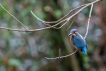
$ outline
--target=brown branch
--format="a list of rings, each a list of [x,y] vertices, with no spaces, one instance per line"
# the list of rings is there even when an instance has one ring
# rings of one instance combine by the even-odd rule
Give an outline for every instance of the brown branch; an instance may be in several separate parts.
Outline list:
[[[47,25],[53,28],[58,29],[62,28],[65,24],[67,24],[67,23],[71,18],[73,18],[74,16],[81,12],[81,11],[87,7],[101,0],[96,0],[97,1],[91,2],[91,3],[87,3],[87,4],[82,5],[78,7],[71,10],[70,12],[57,21],[52,21],[52,22],[44,21],[37,17],[32,11],[31,12],[34,17],[41,22],[46,25]],[[79,9],[80,7],[82,7],[80,10],[77,11],[76,13],[74,13],[74,14],[67,18],[66,18],[71,12],[73,12],[74,10]],[[56,28],[56,26],[63,22],[66,21],[64,24],[57,28]],[[58,23],[52,26],[50,25],[50,23]],[[84,6],[83,8],[82,6]],[[64,19],[65,17],[66,19]],[[49,24],[49,25],[48,25]]]
[[[72,25],[75,19],[76,18],[74,18],[71,23],[67,29],[68,31],[69,29]]]
[[[93,7],[93,3],[91,6],[91,8],[89,14],[88,22],[87,26],[86,33],[84,37],[84,39],[85,39],[88,33],[90,21],[92,11]]]
[[[89,6],[101,0],[97,0],[91,3],[89,3],[87,4],[75,13],[69,17],[65,19],[54,25],[52,27],[56,26],[65,21],[66,21],[64,24],[57,28],[58,29],[62,28],[65,24],[67,24],[68,21],[79,13],[84,9]]]
[[[56,57],[52,58],[44,57],[47,59],[53,60],[56,59],[65,58],[70,56],[76,53],[78,50],[76,49],[73,53],[63,56]]]
[[[48,27],[45,27],[45,28],[40,28],[40,29],[32,29],[32,30],[27,29],[26,27],[23,25],[23,23],[22,23],[15,17],[10,13],[0,4],[1,8],[6,11],[11,16],[25,28],[25,30],[22,30],[22,29],[12,29],[12,28],[0,27],[1,29],[10,30],[10,31],[20,31],[20,32],[34,32],[34,31],[41,31],[41,30],[50,29],[50,28],[56,28],[56,29],[59,29],[62,28],[64,25],[67,24],[67,22],[69,22],[70,19],[72,19],[73,17],[76,16],[78,13],[80,13],[82,10],[89,6],[102,0],[96,0],[96,1],[87,4],[85,4],[71,10],[70,12],[57,21],[59,21],[47,22],[47,21],[43,21],[36,16],[35,16],[39,21],[45,22],[45,25],[46,23],[50,24],[50,23],[57,23],[55,25],[52,25],[52,26],[48,25]],[[79,9],[78,11],[67,18],[66,18],[71,12],[74,11],[74,10]],[[58,26],[59,24],[64,23],[60,27],[55,27]],[[78,8],[82,7],[81,9]],[[89,27],[89,24],[88,24],[88,27]],[[88,30],[87,33],[88,33]],[[87,29],[89,29],[87,28]],[[83,6],[83,7],[82,6]],[[33,14],[34,15],[34,14]],[[65,18],[65,19],[64,19]]]
[[[83,6],[86,5],[85,3],[84,5],[82,5],[78,7],[73,9],[67,14],[58,20],[56,21],[51,21],[53,22],[49,21],[46,21],[42,20],[39,18],[31,11],[31,14],[38,20],[43,23],[49,24],[52,23],[58,23],[59,22],[69,15],[69,14],[77,9],[78,9]]]
[[[4,27],[0,27],[0,29],[5,29],[6,30],[13,31],[26,32],[34,32],[43,30],[51,28],[51,27],[42,28],[38,29],[28,30],[16,29],[8,28]]]
[[[28,30],[20,21],[9,12],[0,4],[0,5],[4,11],[5,11],[11,16],[18,22],[27,30]]]
[[[30,11],[33,16],[42,23],[43,23],[43,24],[56,29],[60,29],[54,26],[58,26],[57,25],[51,26],[50,23],[54,23],[54,24],[59,22],[68,16],[69,15],[74,11],[86,5],[86,4],[83,5],[79,6],[73,9],[67,14],[61,18],[59,20],[50,22],[42,20],[35,15],[32,11]],[[59,24],[60,24],[61,23],[59,23]]]

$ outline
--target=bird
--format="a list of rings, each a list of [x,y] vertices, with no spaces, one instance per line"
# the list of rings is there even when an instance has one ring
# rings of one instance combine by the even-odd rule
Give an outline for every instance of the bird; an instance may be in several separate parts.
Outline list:
[[[70,41],[71,43],[76,49],[77,50],[83,52],[86,56],[87,54],[87,47],[88,49],[87,44],[85,40],[82,35],[79,34],[77,30],[78,29],[73,29],[71,30],[70,31],[70,32],[68,36],[70,37]]]

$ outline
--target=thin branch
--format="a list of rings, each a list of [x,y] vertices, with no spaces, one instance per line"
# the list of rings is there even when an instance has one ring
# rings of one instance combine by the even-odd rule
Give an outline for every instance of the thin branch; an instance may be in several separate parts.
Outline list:
[[[3,4],[0,4],[0,5],[4,11],[5,11],[11,16],[18,22],[27,30],[28,30],[20,21],[9,12],[1,5]]]
[[[56,24],[55,25],[51,26],[52,28],[60,24],[61,23],[65,21],[67,21],[64,24],[59,27],[57,29],[59,29],[62,28],[65,24],[67,24],[68,21],[79,13],[84,9],[87,7],[101,0],[96,0],[97,1],[91,2],[92,3],[84,4],[86,6],[82,7],[81,9],[77,11],[78,11],[69,17],[61,21],[60,21],[61,19],[57,21],[53,21],[53,22],[47,22],[47,21],[44,21],[37,17],[31,10],[31,13],[40,21],[45,23],[49,23],[50,24],[50,23],[56,23],[56,22],[59,22],[59,23]],[[83,5],[82,5],[83,6]],[[76,8],[77,9],[77,8]],[[72,10],[71,11],[72,11]],[[60,21],[60,22],[59,21]]]
[[[76,53],[78,50],[77,49],[72,53],[64,56],[54,57],[56,58],[52,58],[44,57],[47,59],[52,60],[56,59],[65,58],[70,56]]]
[[[82,10],[85,9],[86,7],[89,6],[90,4],[87,5],[81,8],[80,10],[77,11],[78,11],[69,17],[52,26],[49,27],[54,27],[60,24],[60,23],[63,23],[64,21],[65,23],[56,29],[59,29],[62,28],[64,25],[67,24],[67,22],[72,18],[77,15],[77,14],[80,13]],[[66,21],[66,22],[65,22]]]
[[[23,32],[27,32],[25,30],[17,29],[8,28],[4,27],[0,27],[0,29],[2,29],[3,31],[3,29],[11,31],[16,31]]]
[[[57,28],[58,29],[62,28],[65,24],[67,24],[68,21],[79,13],[84,9],[90,5],[91,4],[87,4],[87,5],[83,7],[75,13],[69,17],[65,19],[54,25],[51,27],[56,26],[65,21],[66,21],[64,24]]]
[[[50,22],[42,20],[35,15],[32,11],[30,11],[33,16],[38,20],[45,25],[49,26],[50,27],[51,26],[52,28],[59,29],[54,26],[48,25],[51,23],[55,23],[54,24],[59,22],[69,15],[69,14],[83,6],[87,5],[85,4],[80,6],[79,6],[73,9],[67,14],[61,18],[59,20]]]
[[[87,27],[85,37],[84,35],[84,39],[85,39],[88,33],[90,21],[92,11],[93,7],[93,5],[92,3],[89,15]]]
[[[33,16],[38,20],[43,23],[47,23],[45,24],[50,23],[58,23],[59,22],[69,15],[69,14],[77,9],[79,9],[81,7],[87,5],[85,4],[82,5],[77,7],[73,9],[67,14],[61,18],[59,20],[50,22],[42,20],[35,15],[32,11],[30,11]]]
[[[58,21],[60,20],[52,22],[48,22],[44,21],[39,18],[31,11],[31,14],[38,20],[45,25],[46,25],[52,28],[59,29],[56,27],[54,27],[60,24],[61,23],[63,23]],[[49,24],[47,23],[57,23],[57,24],[52,26]],[[64,21],[63,20],[63,22],[64,22]]]
[[[56,25],[51,26],[51,27],[56,29],[56,27],[55,26],[59,25],[60,23],[57,22],[60,22],[66,20],[66,19],[69,19],[70,20],[74,16],[87,7],[90,6],[90,5],[95,3],[101,0],[96,0],[96,1],[82,5],[78,7],[71,10],[69,13],[62,17],[61,19],[58,20],[58,21],[52,21],[53,22],[44,21],[37,17],[36,15],[31,11],[32,14],[34,17],[37,18],[39,21],[46,25],[46,24],[50,24],[50,23],[57,23]],[[69,18],[63,19],[68,16],[73,11],[83,6],[85,6],[74,14],[73,14],[74,15],[69,17]],[[64,25],[62,25],[59,27],[57,29],[59,29],[62,28]],[[50,26],[50,25],[47,25]],[[63,20],[64,19],[64,20]],[[66,24],[66,23],[65,23]]]
[[[69,30],[69,29],[72,25],[75,19],[76,18],[74,18],[71,23],[69,27],[66,29]]]
[[[54,21],[54,22],[46,22],[46,21],[43,21],[44,22],[49,24],[49,23],[56,23],[55,25],[52,25],[52,26],[48,25],[50,27],[40,28],[40,29],[32,29],[32,30],[29,30],[16,18],[10,13],[1,4],[0,5],[3,10],[4,10],[25,28],[25,30],[22,30],[22,29],[12,29],[12,28],[0,27],[0,29],[10,30],[10,31],[20,31],[20,32],[34,32],[34,31],[41,31],[42,30],[53,28],[55,27],[56,29],[59,29],[62,28],[64,25],[67,24],[68,21],[79,13],[84,9],[87,7],[95,3],[99,2],[99,1],[101,1],[101,0],[96,0],[96,1],[87,4],[82,5],[70,11],[69,13],[60,19],[60,20],[57,21]],[[66,18],[71,13],[71,11],[76,10],[78,8],[82,7],[80,10],[78,10],[77,12],[67,18]],[[56,28],[56,26],[58,26],[59,24],[63,23],[63,25],[61,25],[60,27]],[[39,21],[41,20],[42,21],[40,18]],[[89,24],[88,24],[88,27],[89,27]],[[83,7],[82,6],[83,6]],[[65,18],[65,19],[64,18]],[[58,23],[57,23],[58,22]],[[87,28],[88,29],[88,28]],[[88,31],[87,32],[88,32]],[[86,36],[85,37],[86,37]]]
[[[8,28],[4,27],[0,27],[0,29],[5,29],[6,30],[13,31],[26,32],[34,32],[43,30],[51,28],[51,27],[42,28],[38,29],[28,30],[16,29]]]
[[[66,20],[68,21],[79,13],[84,9],[89,6],[99,1],[100,1],[102,0],[97,0],[93,2],[87,4],[75,13],[69,17],[63,20],[63,21]],[[59,27],[57,28],[59,29],[63,27],[66,23],[65,23]],[[92,11],[92,6],[91,9]],[[88,30],[89,28],[86,29]],[[91,10],[90,12],[92,12]],[[88,26],[89,27],[89,23]],[[62,21],[61,20],[61,22],[62,22]],[[56,23],[56,25],[57,25],[57,24]],[[87,31],[87,32],[88,32],[88,31]]]
[[[38,20],[44,24],[44,25],[51,26],[53,28],[58,29],[60,28],[56,28],[55,25],[54,26],[48,25],[51,23],[55,23],[53,24],[60,22],[62,20],[68,16],[69,14],[83,6],[87,5],[85,3],[84,5],[78,6],[78,7],[73,9],[67,14],[61,18],[59,20],[50,22],[42,20],[35,15],[32,11],[30,11],[33,16]],[[59,24],[60,24],[61,23],[59,23]],[[57,26],[57,25],[56,24],[56,26]]]
[[[65,23],[64,23],[59,27],[56,29],[60,29],[61,28],[68,23],[70,19],[67,19]]]

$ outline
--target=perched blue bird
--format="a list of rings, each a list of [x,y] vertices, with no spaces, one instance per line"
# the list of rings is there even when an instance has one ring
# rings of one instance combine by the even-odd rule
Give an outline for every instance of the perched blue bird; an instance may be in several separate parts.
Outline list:
[[[70,37],[70,41],[76,49],[82,51],[86,56],[87,54],[87,44],[84,38],[82,38],[84,37],[80,35],[77,31],[77,29],[72,29],[69,34]]]

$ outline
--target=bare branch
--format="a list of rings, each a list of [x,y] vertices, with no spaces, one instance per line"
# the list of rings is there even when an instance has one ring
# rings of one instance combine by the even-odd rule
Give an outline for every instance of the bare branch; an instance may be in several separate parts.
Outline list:
[[[84,9],[92,4],[96,3],[97,2],[101,0],[96,0],[96,1],[82,5],[78,7],[73,9],[67,14],[57,21],[47,22],[49,21],[44,21],[39,18],[31,11],[32,15],[36,18],[41,22],[46,25],[51,23],[58,23],[50,27],[57,29],[59,29],[63,27],[66,23],[66,21],[64,24],[57,28],[55,26],[59,25],[61,23],[66,20],[67,21],[68,19],[68,21],[77,14],[79,13]],[[71,16],[70,17],[66,18],[69,14],[77,9],[79,9],[81,7],[83,6],[85,7],[81,8],[81,9]],[[51,25],[47,25],[49,26]],[[67,19],[64,19],[65,18]]]
[[[28,30],[16,29],[8,28],[4,27],[0,27],[0,29],[5,29],[6,30],[13,31],[26,32],[34,32],[43,30],[51,28],[51,27],[42,28],[38,29]]]
[[[59,22],[59,19],[58,21],[48,22],[44,21],[39,18],[31,11],[32,15],[38,20],[45,25],[46,25],[52,28],[59,29],[56,27],[54,27],[60,24],[61,23],[63,22]],[[58,23],[55,25],[51,26],[50,23]],[[65,21],[64,19],[63,23]],[[48,23],[49,23],[49,24],[48,25]]]
[[[81,7],[86,5],[85,3],[84,5],[78,6],[78,7],[73,9],[67,14],[61,18],[59,20],[50,22],[42,20],[39,18],[31,11],[31,14],[38,20],[43,23],[49,24],[52,23],[57,23],[64,19],[66,17],[71,13],[77,9],[79,9]]]
[[[56,59],[65,58],[70,56],[76,53],[78,50],[77,49],[72,53],[64,56],[54,57],[56,58],[52,58],[44,57],[47,59],[52,60]]]
[[[52,26],[49,25],[47,25],[53,28],[59,29],[62,28],[64,25],[67,24],[68,21],[82,11],[82,10],[89,6],[101,0],[96,0],[96,1],[87,4],[84,4],[84,5],[80,6],[78,8],[76,8],[70,11],[69,13],[57,21],[59,21],[47,22],[47,21],[44,21],[39,18],[31,11],[31,13],[35,16],[35,18],[37,18],[38,20],[41,21],[42,23],[45,23],[45,24],[50,24],[50,23],[58,23]],[[77,12],[70,16],[71,16],[65,19],[63,19],[67,16],[73,11],[79,8],[82,7],[80,10],[78,10]],[[66,21],[64,24],[57,28],[55,26],[56,26],[62,23],[62,22]],[[82,6],[84,6],[83,8]],[[61,21],[61,20],[63,20]]]
[[[91,15],[93,7],[93,5],[92,3],[89,15],[87,27],[85,37],[84,35],[84,39],[85,39],[88,33],[89,26],[90,22]]]
[[[85,3],[84,5],[82,5],[78,7],[73,9],[67,14],[61,18],[59,20],[50,22],[42,20],[39,18],[31,11],[31,13],[34,17],[45,25],[50,26],[53,28],[58,29],[60,29],[55,27],[56,26],[60,24],[60,23],[56,25],[52,26],[48,24],[53,23],[57,23],[61,21],[74,11],[86,5]],[[60,28],[61,28],[61,27],[60,26]]]
[[[10,13],[0,4],[0,5],[4,11],[5,11],[11,16],[18,22],[27,30],[28,30],[19,20]]]
[[[71,23],[69,27],[68,26],[67,30],[71,27],[73,23],[75,18],[74,18]]]
[[[66,21],[64,24],[57,28],[58,29],[62,28],[65,24],[67,24],[68,21],[79,13],[84,9],[90,5],[92,4],[87,4],[87,5],[83,7],[75,13],[69,17],[65,19],[54,25],[51,27],[56,26],[65,21]]]
[[[17,31],[22,32],[26,32],[26,31],[19,29],[15,29],[3,27],[0,27],[0,29],[3,29],[11,31]]]
[[[67,14],[61,18],[59,20],[50,22],[42,20],[35,15],[32,11],[30,11],[33,16],[38,20],[44,24],[44,25],[51,26],[53,28],[58,29],[60,28],[56,28],[54,24],[54,26],[48,25],[51,23],[57,23],[64,19],[65,18],[71,13],[76,10],[83,6],[87,5],[85,4],[83,5],[82,5],[78,7],[73,9]],[[61,23],[59,23],[59,24],[60,24]],[[56,24],[56,26],[57,26],[57,25]]]
[[[83,7],[75,13],[69,17],[59,22],[58,23],[52,26],[50,26],[51,28],[54,27],[60,24],[60,23],[63,23],[64,21],[65,23],[56,29],[58,29],[62,28],[64,25],[67,24],[68,21],[79,13],[84,9],[85,9],[86,7],[89,6],[90,4],[87,4],[86,6]],[[65,22],[66,21],[66,22]]]
[[[99,2],[100,1],[102,0],[96,0],[96,1],[86,4],[85,4],[73,9],[67,14],[57,21],[54,21],[50,22],[44,21],[40,19],[35,15],[34,14],[31,10],[31,12],[35,17],[36,18],[40,21],[46,24],[49,24],[48,27],[37,29],[28,30],[19,20],[10,13],[0,4],[1,8],[4,10],[18,22],[25,28],[25,30],[19,29],[15,29],[3,27],[0,27],[0,29],[3,29],[13,31],[27,32],[41,31],[42,30],[53,28],[59,29],[62,28],[66,23],[67,25],[67,22],[79,13],[84,9],[89,6],[94,4],[95,3]],[[78,11],[67,18],[66,17],[73,11],[77,9],[79,9]],[[88,33],[89,26],[89,22],[88,20],[87,30],[86,34],[87,32]],[[51,26],[50,23],[56,23],[56,24]],[[63,23],[60,27],[55,27],[58,26],[60,24]],[[81,9],[78,8],[83,7]],[[84,36],[86,37],[87,34]],[[92,11],[91,10],[91,12],[92,12]]]
[[[32,11],[30,11],[33,16],[38,20],[45,25],[52,27],[53,26],[50,26],[52,25],[46,24],[46,22],[37,17]],[[53,27],[54,28],[56,29],[56,27]]]

